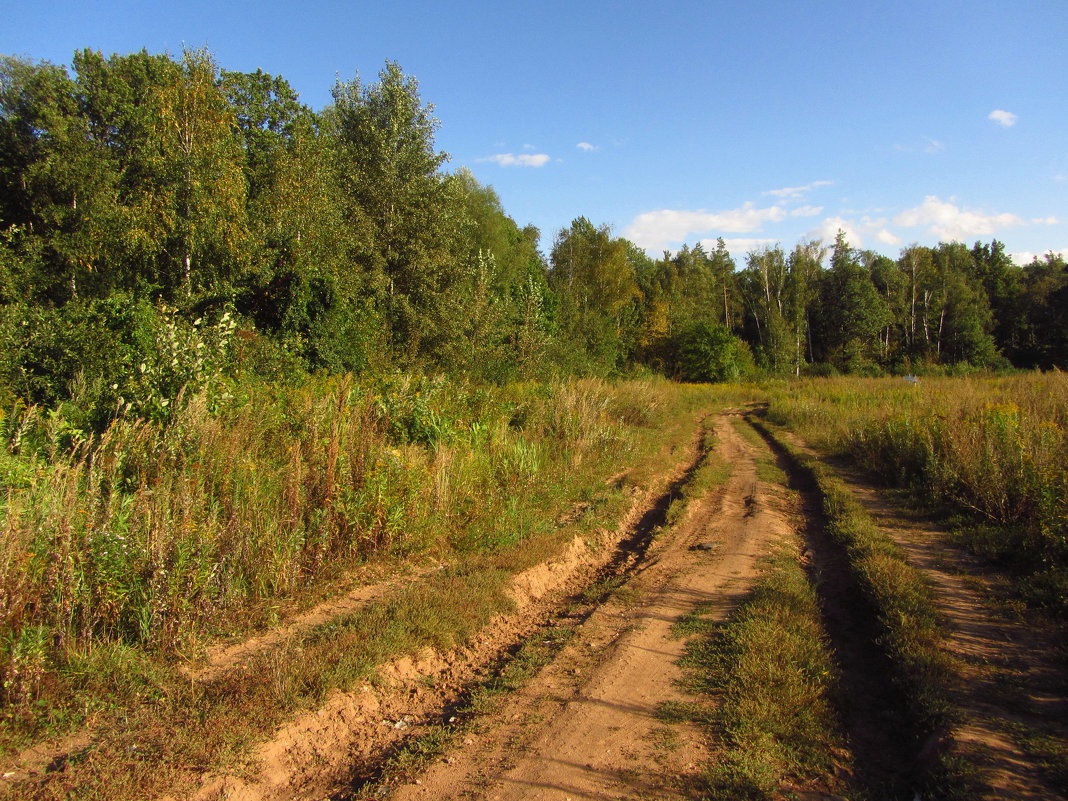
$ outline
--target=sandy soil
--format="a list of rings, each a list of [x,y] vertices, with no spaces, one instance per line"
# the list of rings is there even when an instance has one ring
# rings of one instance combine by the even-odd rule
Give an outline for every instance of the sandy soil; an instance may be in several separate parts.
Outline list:
[[[404,800],[476,798],[493,799],[680,799],[697,797],[696,777],[708,756],[703,734],[692,725],[662,713],[673,704],[695,703],[699,700],[680,686],[681,671],[677,664],[685,643],[670,632],[674,622],[700,604],[710,609],[710,619],[723,619],[756,577],[756,561],[773,541],[790,530],[783,497],[757,479],[752,446],[742,440],[724,415],[715,425],[721,455],[734,467],[726,487],[691,505],[681,524],[660,534],[622,594],[596,610],[579,629],[578,635],[553,663],[458,749],[391,797]],[[715,542],[713,550],[694,549],[694,545]]]

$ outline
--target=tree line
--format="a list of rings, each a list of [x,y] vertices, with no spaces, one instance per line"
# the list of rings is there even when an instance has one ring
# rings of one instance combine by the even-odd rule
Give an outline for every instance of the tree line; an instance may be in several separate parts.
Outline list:
[[[911,370],[923,365],[1063,366],[1068,359],[1065,262],[1053,254],[1017,268],[999,243],[906,248],[896,260],[850,247],[841,234],[827,251],[819,242],[754,250],[738,266],[721,241],[710,251],[697,244],[655,260],[607,228],[580,217],[557,234],[548,258],[538,251],[540,232],[509,217],[495,192],[463,168],[450,172],[434,141],[439,124],[413,78],[388,62],[371,84],[357,78],[334,85],[332,104],[315,113],[280,76],[225,70],[204,50],[188,50],[180,57],[144,52],[106,57],[89,49],[75,53],[70,68],[8,56],[0,64],[0,400],[66,405],[92,426],[123,410],[163,418],[180,392],[228,393],[225,379],[243,375],[290,382],[311,374],[426,368],[497,382],[564,374],[612,374],[642,366],[691,381],[736,378],[758,369],[775,372]]]

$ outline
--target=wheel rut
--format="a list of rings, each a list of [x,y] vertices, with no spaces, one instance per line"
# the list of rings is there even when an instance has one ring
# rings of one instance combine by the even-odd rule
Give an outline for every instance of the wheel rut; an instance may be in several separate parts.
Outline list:
[[[828,535],[820,494],[813,480],[800,470],[784,448],[762,426],[755,427],[800,495],[804,515],[803,538],[806,545],[802,563],[817,593],[823,626],[840,672],[835,701],[854,756],[854,775],[850,784],[863,796],[878,799],[913,798],[920,768],[918,762],[922,743],[916,725],[904,712],[909,706],[901,689],[893,682],[894,666],[879,644],[881,632],[875,609],[860,588],[844,548]]]
[[[878,526],[906,552],[910,561],[923,571],[945,623],[945,650],[955,664],[956,681],[951,689],[953,704],[960,712],[959,722],[933,739],[931,745],[955,753],[979,769],[970,791],[972,798],[1057,799],[1068,795],[1067,778],[1045,775],[1019,744],[1017,734],[1021,726],[1068,745],[1068,684],[1063,667],[1050,658],[1063,645],[1066,626],[1047,621],[1043,631],[990,602],[1009,593],[996,577],[984,573],[973,559],[952,545],[945,530],[896,505],[854,466],[836,461],[838,474]]]

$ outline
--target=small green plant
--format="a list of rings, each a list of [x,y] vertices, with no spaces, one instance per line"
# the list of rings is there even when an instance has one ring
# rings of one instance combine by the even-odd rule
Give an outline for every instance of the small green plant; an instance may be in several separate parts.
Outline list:
[[[157,313],[157,323],[153,330],[153,345],[127,375],[111,386],[118,395],[118,402],[127,415],[160,422],[171,420],[177,406],[190,397],[203,393],[209,410],[213,412],[230,398],[223,372],[231,361],[231,354],[237,323],[231,311],[225,311],[213,322],[199,316],[190,323],[183,320],[173,308],[160,304]]]

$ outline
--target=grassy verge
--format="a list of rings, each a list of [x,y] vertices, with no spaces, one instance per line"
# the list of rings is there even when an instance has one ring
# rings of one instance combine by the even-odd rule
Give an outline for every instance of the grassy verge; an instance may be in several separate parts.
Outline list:
[[[1024,750],[1044,772],[1048,778],[1052,787],[1062,794],[1068,794],[1068,748],[1062,738],[1057,738],[1016,723],[1012,728],[1015,739]]]
[[[877,616],[880,633],[876,641],[889,657],[893,673],[892,677],[908,707],[903,716],[914,730],[901,735],[915,739],[914,753],[919,753],[930,738],[948,729],[953,717],[949,691],[952,670],[941,648],[942,635],[937,611],[920,573],[907,562],[903,553],[875,524],[845,486],[826,465],[791,446],[780,438],[778,443],[800,471],[810,477],[819,493],[829,536],[844,550],[860,590]],[[964,781],[959,765],[940,762],[936,756],[931,764],[922,766],[924,774],[918,780],[945,793]],[[766,426],[754,420],[754,424],[774,436]]]
[[[679,623],[676,630],[681,634],[701,633],[689,642],[684,663],[694,690],[716,696],[720,704],[704,718],[722,744],[705,776],[707,799],[777,799],[794,790],[816,790],[835,794],[843,789],[836,777],[847,755],[832,701],[836,673],[822,632],[816,595],[797,561],[797,543],[789,543],[765,560],[762,574],[751,593],[723,625],[710,629],[701,619],[700,610]]]

